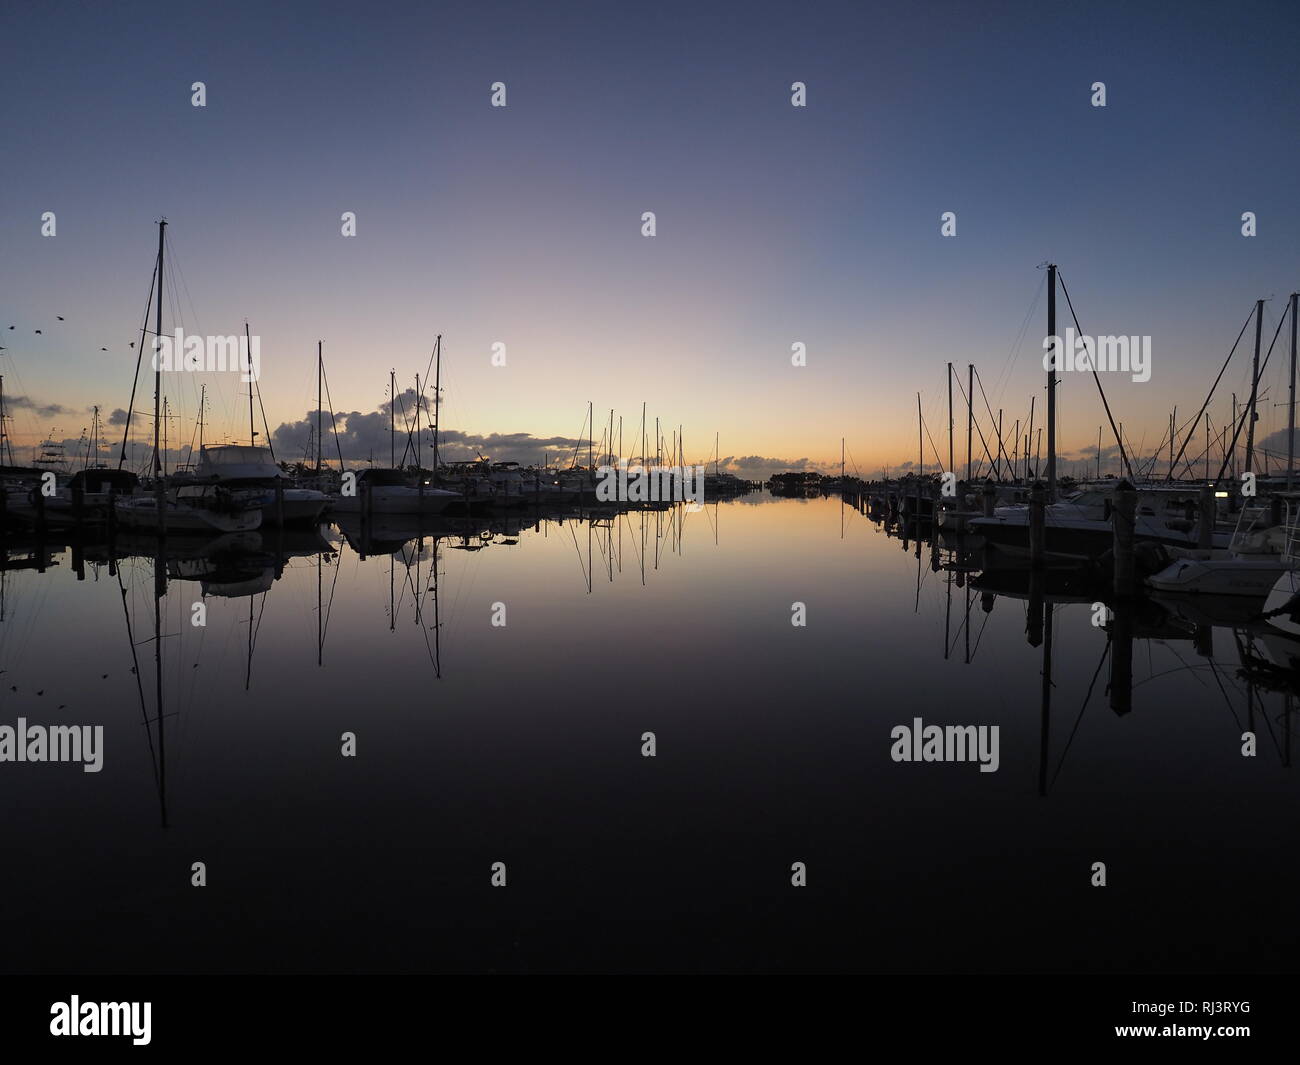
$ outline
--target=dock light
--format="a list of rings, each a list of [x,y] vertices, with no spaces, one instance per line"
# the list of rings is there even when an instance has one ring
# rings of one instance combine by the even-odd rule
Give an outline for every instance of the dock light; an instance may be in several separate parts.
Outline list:
[[[1225,491],[1215,491],[1215,498],[1229,498],[1229,493]]]

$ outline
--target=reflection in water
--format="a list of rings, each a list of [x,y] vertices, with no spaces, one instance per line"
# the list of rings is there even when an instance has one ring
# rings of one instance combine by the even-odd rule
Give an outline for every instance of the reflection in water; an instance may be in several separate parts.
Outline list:
[[[105,725],[105,771],[74,780],[57,766],[0,766],[0,800],[28,815],[6,822],[5,846],[27,858],[4,928],[14,970],[86,968],[87,951],[116,968],[250,971],[294,961],[302,969],[874,968],[905,971],[1135,967],[1284,968],[1292,936],[1245,943],[1212,901],[1240,890],[1284,909],[1296,874],[1286,814],[1297,787],[1289,770],[1300,646],[1237,604],[1155,597],[1124,604],[1070,571],[993,571],[977,548],[823,497],[779,498],[761,494],[691,510],[528,513],[407,523],[396,517],[186,542],[7,543],[0,575],[1,716]],[[918,715],[941,724],[999,724],[1003,739],[998,773],[891,762],[889,729]],[[40,933],[12,914],[105,910],[123,920]],[[807,859],[818,905],[791,909],[783,872]],[[485,896],[483,872],[497,859],[511,863],[511,896]],[[1103,900],[1088,894],[1087,869],[1104,857],[1118,886]],[[212,885],[200,900],[186,893],[190,862],[207,861]],[[1240,756],[1244,731],[1258,732],[1258,758]],[[1045,955],[1043,923],[1068,924]],[[658,757],[640,757],[643,732],[657,733]],[[807,604],[807,628],[790,625],[792,602]],[[357,735],[357,757],[339,755],[344,732]]]

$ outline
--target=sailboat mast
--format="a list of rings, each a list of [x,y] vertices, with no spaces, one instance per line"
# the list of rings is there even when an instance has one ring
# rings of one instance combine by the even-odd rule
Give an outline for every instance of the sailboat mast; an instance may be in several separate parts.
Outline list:
[[[1055,388],[1057,367],[1054,360],[1048,372],[1046,428],[1047,432],[1047,500],[1054,503],[1056,496],[1056,401]],[[1048,265],[1048,276],[1047,331],[1048,338],[1057,336],[1056,325],[1056,307],[1057,265],[1052,263]],[[1058,344],[1057,350],[1059,358],[1061,352]]]
[[[1291,337],[1288,425],[1288,455],[1286,485],[1288,491],[1293,487],[1295,415],[1295,402],[1297,359],[1297,302],[1300,297],[1300,293],[1293,292],[1290,297]]]
[[[318,397],[316,425],[317,448],[316,461],[316,471],[319,477],[322,464],[322,408],[323,364],[322,341],[318,340]]]
[[[951,472],[954,468],[954,430],[952,389],[953,363],[947,362],[947,369],[948,426],[949,444],[949,465],[947,469]]]
[[[200,451],[202,452],[204,441],[204,419],[205,407],[206,385],[201,385],[201,392],[200,404],[198,424]]]
[[[422,397],[420,389],[420,376],[417,372],[415,379],[415,453],[417,470],[421,468],[420,423],[420,410]]]
[[[921,405],[921,393],[917,392],[917,398],[918,420],[918,446],[919,450],[918,479],[923,475],[924,466],[923,443],[923,425]],[[919,497],[919,488],[918,490],[918,499]]]
[[[589,415],[588,419],[589,433],[589,456],[588,469],[594,469],[594,403],[589,400]]]
[[[1256,317],[1256,331],[1248,419],[1248,430],[1245,461],[1245,472],[1249,473],[1253,471],[1255,422],[1257,418],[1257,393],[1259,373],[1259,362],[1262,334],[1262,319],[1264,300],[1260,298],[1257,302]]]
[[[161,418],[161,347],[163,303],[164,254],[166,219],[159,221],[159,242],[157,262],[157,292],[154,348],[155,352],[154,445],[153,472],[159,534],[165,535],[166,525],[162,471],[162,459],[160,447]]]
[[[973,477],[973,403],[973,385],[974,371],[973,364],[968,364],[968,381],[967,400],[968,412],[967,435],[967,482],[971,481]]]
[[[396,404],[395,389],[395,370],[390,370],[390,468],[395,468],[395,408]]]
[[[248,361],[249,381],[249,412],[250,446],[256,446],[256,435],[254,419],[254,386],[252,369],[251,344],[249,324],[246,319],[245,327],[246,349],[246,357]]]
[[[437,334],[435,349],[435,385],[433,435],[433,461],[434,483],[437,483],[439,465],[438,450],[439,423],[440,413],[440,367],[441,335]]]

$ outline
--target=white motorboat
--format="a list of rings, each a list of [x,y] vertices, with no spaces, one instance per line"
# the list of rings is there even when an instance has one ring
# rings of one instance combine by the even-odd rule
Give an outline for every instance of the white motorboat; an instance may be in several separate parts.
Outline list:
[[[263,510],[263,524],[274,524],[278,512],[286,524],[318,521],[330,500],[323,491],[289,486],[287,476],[274,461],[268,448],[245,445],[203,446],[194,470],[187,479],[196,484],[216,484],[251,495]],[[283,486],[277,491],[276,482],[282,482]]]
[[[1283,499],[1281,522],[1269,502],[1253,504],[1243,509],[1228,549],[1220,551],[1180,551],[1181,556],[1146,582],[1160,592],[1266,597],[1294,562],[1285,553],[1287,530],[1293,520],[1293,512],[1300,501],[1298,497]]]

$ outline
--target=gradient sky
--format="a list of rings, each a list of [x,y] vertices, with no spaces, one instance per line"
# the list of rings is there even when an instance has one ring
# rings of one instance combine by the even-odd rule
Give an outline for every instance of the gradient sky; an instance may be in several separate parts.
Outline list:
[[[945,362],[975,363],[1008,428],[1042,390],[1042,300],[1014,360],[1013,350],[1050,258],[1058,262],[1087,332],[1152,335],[1155,367],[1146,385],[1113,373],[1102,381],[1130,439],[1155,444],[1173,406],[1193,414],[1255,299],[1269,295],[1265,343],[1300,278],[1295,4],[653,4],[102,4],[52,3],[0,7],[0,343],[19,444],[57,427],[75,439],[91,404],[125,407],[161,215],[189,294],[178,324],[195,333],[237,333],[246,316],[263,341],[262,395],[272,427],[315,410],[315,341],[323,340],[334,410],[369,412],[384,404],[390,366],[406,387],[425,369],[435,334],[444,334],[445,427],[466,433],[577,437],[591,399],[600,424],[615,407],[630,443],[644,402],[669,425],[686,426],[688,457],[703,460],[720,432],[722,456],[763,456],[751,473],[808,460],[838,464],[841,435],[862,473],[916,459],[916,391],[938,448],[944,453]],[[1102,414],[1091,379],[1070,375],[1060,388],[1062,449],[1093,447]],[[237,382],[212,380],[212,440],[245,424]],[[1261,434],[1284,424],[1285,350],[1270,365]],[[176,434],[190,435],[199,380],[170,382]],[[1238,356],[1210,413],[1219,426],[1232,390],[1248,393],[1248,350]],[[489,107],[492,82],[507,83],[508,108]],[[940,237],[941,212],[957,212],[958,236]],[[658,236],[640,236],[641,212],[657,212]],[[356,211],[358,236],[340,236],[341,212]],[[808,107],[790,106],[794,80],[808,83]],[[1092,82],[1106,82],[1108,107],[1090,106]],[[207,108],[192,108],[190,84],[206,82]],[[57,237],[40,236],[43,211],[57,212]],[[807,344],[808,367],[789,365],[794,341]],[[1241,213],[1257,213],[1258,236],[1241,236]],[[507,344],[508,367],[490,366],[494,341]],[[532,457],[501,445],[494,458]]]

